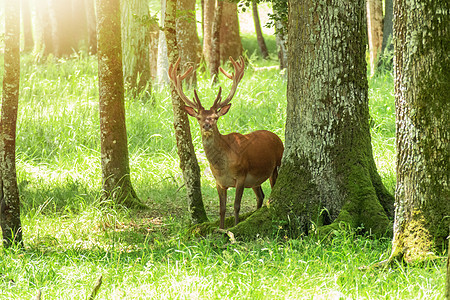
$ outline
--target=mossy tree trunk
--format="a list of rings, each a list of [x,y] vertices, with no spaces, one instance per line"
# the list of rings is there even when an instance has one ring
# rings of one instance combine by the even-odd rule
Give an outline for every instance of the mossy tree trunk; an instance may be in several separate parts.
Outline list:
[[[122,33],[123,65],[124,80],[135,96],[145,89],[151,89],[150,78],[149,41],[150,36],[149,11],[148,1],[144,0],[121,0]]]
[[[0,131],[0,225],[2,229],[2,234],[3,244],[5,248],[15,245],[23,245],[20,215],[20,201],[17,181],[15,157],[16,133],[20,79],[20,1],[5,1],[5,35],[4,39],[5,43],[4,61],[3,92],[1,108]]]
[[[102,182],[105,199],[111,199],[117,203],[130,207],[145,207],[138,198],[131,184],[127,138],[125,122],[124,91],[122,65],[121,35],[116,33],[121,33],[120,4],[120,0],[97,0],[97,4],[98,56],[99,86],[100,135],[101,141]]]
[[[201,45],[198,36],[196,18],[196,0],[177,0],[178,14],[179,15],[176,22],[177,40],[178,51],[181,58],[181,68],[186,70],[193,65],[194,71],[189,77],[185,79],[187,86],[196,86],[197,77],[196,76],[196,70],[200,62],[201,56]]]
[[[449,233],[450,217],[450,198],[449,175],[450,148],[449,144],[450,130],[450,103],[448,93],[450,89],[449,53],[450,29],[450,4],[447,0],[426,1],[416,0],[412,1],[400,0],[395,3],[394,12],[394,35],[395,61],[394,66],[395,80],[397,168],[396,204],[392,258],[403,258],[406,262],[422,260],[432,256],[436,248],[441,250]]]
[[[180,167],[182,171],[191,215],[191,219],[194,224],[198,223],[207,222],[207,218],[202,199],[200,175],[200,168],[195,153],[194,147],[192,143],[192,139],[188,117],[184,110],[184,103],[178,95],[172,82],[171,87],[171,93],[174,117],[174,127],[177,146],[177,151],[180,158]],[[174,64],[178,58],[179,54],[177,39],[176,25],[177,13],[177,0],[167,0],[166,3],[165,26],[164,26],[167,45],[168,58],[170,63]]]
[[[270,197],[268,207],[257,211],[245,221],[230,230],[237,235],[253,236],[257,233],[271,232],[275,226],[271,220],[283,221],[291,233],[309,233],[313,223],[319,225],[320,234],[325,234],[344,222],[354,228],[361,226],[366,230],[381,236],[392,228],[388,216],[392,215],[394,199],[385,189],[376,170],[372,152],[369,127],[368,90],[365,56],[367,37],[364,0],[355,1],[335,0],[324,3],[312,0],[296,0],[290,2],[289,25],[289,46],[286,135],[284,155],[278,178]]]

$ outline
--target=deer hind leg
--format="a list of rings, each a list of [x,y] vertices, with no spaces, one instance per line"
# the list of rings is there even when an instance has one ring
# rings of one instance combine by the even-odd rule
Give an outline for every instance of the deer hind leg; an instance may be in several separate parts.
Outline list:
[[[269,178],[270,184],[272,189],[275,184],[278,176],[278,168],[280,167],[275,167],[275,168],[272,174]]]
[[[242,197],[244,189],[244,184],[243,182],[241,183],[237,183],[236,186],[236,190],[234,206],[235,224],[236,226],[239,222],[239,214],[241,202]]]
[[[224,229],[225,223],[226,203],[227,197],[227,189],[219,186],[220,185],[216,185],[217,190],[218,192],[220,204],[220,208],[219,212],[220,216],[220,223],[219,227],[220,229]]]
[[[261,186],[257,186],[252,188],[257,198],[257,209],[261,208],[262,204],[263,204],[264,194],[262,189]]]

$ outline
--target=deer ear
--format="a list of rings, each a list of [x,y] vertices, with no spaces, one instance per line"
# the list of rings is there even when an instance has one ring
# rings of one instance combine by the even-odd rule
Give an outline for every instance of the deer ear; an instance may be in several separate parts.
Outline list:
[[[218,115],[221,116],[225,115],[227,113],[231,106],[231,102],[230,104],[228,104],[224,106],[218,111]]]
[[[191,107],[189,106],[184,106],[184,110],[191,116],[193,117],[197,117],[198,113]]]

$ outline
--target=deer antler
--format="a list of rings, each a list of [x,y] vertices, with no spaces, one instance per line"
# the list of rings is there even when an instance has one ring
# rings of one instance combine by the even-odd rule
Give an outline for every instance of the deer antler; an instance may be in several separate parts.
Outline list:
[[[233,80],[233,84],[229,94],[225,100],[221,102],[221,88],[219,88],[219,93],[214,102],[213,107],[217,109],[222,107],[228,104],[232,99],[233,98],[236,91],[238,85],[243,76],[244,72],[244,66],[245,66],[243,57],[241,56],[240,56],[238,61],[236,61],[230,56],[229,58],[234,68],[235,72],[235,73],[230,74],[226,72],[223,68],[219,67],[219,70],[228,78],[232,80]]]
[[[191,74],[193,70],[193,69],[192,65],[183,75],[178,75],[178,70],[177,72],[181,59],[181,57],[179,57],[175,64],[176,65],[170,64],[169,67],[168,74],[170,78],[174,85],[175,89],[177,93],[184,102],[189,106],[198,110],[203,109],[203,107],[201,104],[197,94],[196,90],[194,90],[194,95],[195,97],[193,98],[194,102],[190,101],[188,97],[184,94],[182,86],[182,82],[185,78]]]

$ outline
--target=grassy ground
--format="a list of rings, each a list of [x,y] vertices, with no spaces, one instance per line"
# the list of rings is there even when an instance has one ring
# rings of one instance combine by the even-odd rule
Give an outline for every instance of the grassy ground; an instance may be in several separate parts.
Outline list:
[[[24,228],[25,251],[0,249],[0,299],[30,299],[41,289],[44,299],[85,299],[99,275],[103,275],[103,281],[97,299],[404,299],[443,299],[444,279],[444,260],[420,266],[399,265],[384,269],[364,272],[357,268],[388,258],[391,240],[356,235],[350,231],[339,232],[334,240],[325,242],[308,237],[261,239],[246,243],[228,244],[214,236],[202,239],[191,239],[186,234],[189,218],[173,137],[171,104],[167,90],[154,91],[153,95],[145,93],[134,99],[127,97],[126,105],[132,180],[137,193],[152,208],[147,211],[135,211],[99,205],[98,199],[101,182],[96,58],[80,56],[69,60],[49,61],[38,66],[30,55],[22,59],[22,75],[17,147],[18,177],[22,202],[22,220]],[[220,129],[223,133],[234,131],[245,133],[258,129],[268,129],[284,137],[286,79],[278,70],[255,70],[250,67],[242,80],[229,114],[220,120]],[[395,186],[393,75],[386,73],[370,80],[370,103],[372,119],[372,140],[376,162],[384,182],[391,192]],[[192,122],[193,139],[201,165],[204,200],[210,219],[218,219],[218,202],[212,178],[201,146],[197,123]],[[204,74],[200,74],[198,92],[205,105],[212,103],[217,91]],[[256,45],[250,37],[243,36],[245,45],[250,57],[254,53],[251,65],[258,67],[277,63],[257,60]],[[243,212],[253,210],[256,204],[252,191],[245,191]],[[264,185],[266,195],[270,193],[269,185]],[[267,42],[271,48],[275,44],[272,39]],[[231,200],[227,212],[233,211]],[[231,84],[224,82],[226,91]]]

